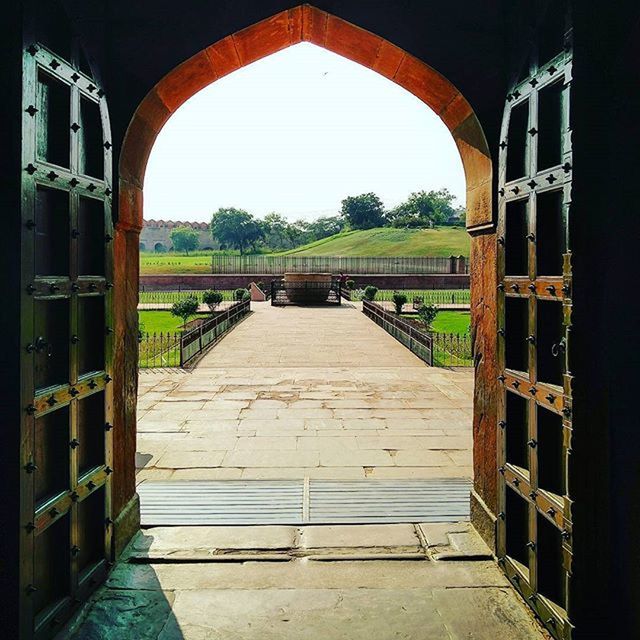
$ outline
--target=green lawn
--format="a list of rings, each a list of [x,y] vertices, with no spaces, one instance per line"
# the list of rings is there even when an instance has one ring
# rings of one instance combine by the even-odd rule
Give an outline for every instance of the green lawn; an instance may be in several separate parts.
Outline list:
[[[465,229],[460,227],[440,227],[433,229],[399,229],[386,227],[359,231],[344,232],[276,255],[358,256],[393,257],[436,256],[447,257],[451,255],[469,256],[470,239]]]
[[[182,320],[174,316],[168,311],[139,311],[139,321],[143,328],[143,332],[152,334],[155,333],[170,333],[179,332],[182,324]]]
[[[468,333],[470,325],[470,313],[466,312],[446,311],[440,311],[437,315],[433,323],[433,330],[440,333],[447,333],[464,334]]]
[[[155,274],[174,273],[178,274],[187,273],[211,273],[211,252],[200,252],[196,254],[187,256],[173,253],[158,253],[140,252],[140,274]]]
[[[434,332],[439,333],[464,335],[468,334],[470,325],[470,313],[466,312],[448,311],[439,311],[432,325]],[[410,313],[403,313],[401,316],[415,320],[417,319],[416,314]]]

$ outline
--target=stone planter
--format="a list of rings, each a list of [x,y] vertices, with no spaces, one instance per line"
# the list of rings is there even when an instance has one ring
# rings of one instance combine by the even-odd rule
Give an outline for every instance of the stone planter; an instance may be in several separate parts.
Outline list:
[[[326,302],[331,288],[332,277],[330,273],[284,273],[284,285],[287,296],[290,301],[297,304],[313,304]]]

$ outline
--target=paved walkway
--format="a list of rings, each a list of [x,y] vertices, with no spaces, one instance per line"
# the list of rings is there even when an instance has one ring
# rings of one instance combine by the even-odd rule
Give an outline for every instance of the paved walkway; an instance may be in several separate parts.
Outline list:
[[[155,527],[140,531],[109,578],[60,638],[78,640],[318,640],[496,640],[541,640],[545,638],[469,523],[447,524],[418,523],[383,525]],[[208,354],[192,373],[142,372],[140,390],[139,479],[194,478],[377,478],[470,477],[471,372],[430,369],[351,305],[340,308],[273,308],[263,304]]]
[[[138,480],[203,479],[329,478],[333,479],[471,477],[471,402],[473,377],[471,371],[430,368],[360,312],[357,304],[344,303],[342,307],[272,307],[267,303],[252,303],[254,312],[209,352],[192,372],[141,371],[138,410]]]

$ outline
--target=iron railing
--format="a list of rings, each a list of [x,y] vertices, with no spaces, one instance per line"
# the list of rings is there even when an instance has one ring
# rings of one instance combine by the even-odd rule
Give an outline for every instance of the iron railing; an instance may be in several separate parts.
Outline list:
[[[225,310],[216,314],[211,318],[203,322],[197,327],[180,335],[180,366],[183,367],[187,365],[196,357],[212,345],[246,315],[250,312],[250,300],[245,300],[233,304]]]
[[[444,333],[432,332],[433,344],[433,365],[440,367],[468,367],[473,366],[472,345],[470,334]]]
[[[333,304],[341,305],[342,289],[341,284],[339,280],[335,279],[330,282],[320,282],[304,281],[289,283],[285,283],[284,280],[275,280],[271,282],[271,289],[270,298],[272,306],[281,306],[293,304],[300,305]]]
[[[433,343],[432,336],[428,333],[420,331],[410,323],[387,311],[378,304],[364,300],[363,303],[363,313],[409,349],[411,351],[429,365],[433,365]]]
[[[170,304],[181,301],[187,297],[193,297],[197,298],[198,302],[202,303],[203,290],[181,289],[170,291],[146,291],[144,288],[139,291],[139,304]],[[215,290],[223,295],[223,301],[233,301],[234,290]]]
[[[374,302],[392,302],[394,293],[402,293],[406,295],[408,300],[412,305],[415,310],[424,304],[445,305],[454,305],[459,306],[466,305],[470,305],[470,289],[464,289],[385,289],[383,290],[378,290],[375,296]],[[363,300],[364,296],[364,288],[351,290],[351,300]]]
[[[345,273],[350,275],[365,274],[467,274],[469,270],[468,258],[462,256],[456,257],[369,257],[309,256],[290,255],[286,256],[256,255],[232,256],[213,254],[211,258],[212,274],[247,274],[282,275],[287,272],[330,273]]]
[[[181,333],[162,332],[158,333],[141,333],[139,336],[139,351],[138,360],[139,368],[155,368],[176,367],[180,366],[180,350],[179,348]]]
[[[473,366],[472,343],[470,334],[444,333],[427,331],[418,329],[411,323],[386,310],[379,304],[364,300],[363,305],[363,312],[394,337],[429,365],[440,367],[466,367]]]

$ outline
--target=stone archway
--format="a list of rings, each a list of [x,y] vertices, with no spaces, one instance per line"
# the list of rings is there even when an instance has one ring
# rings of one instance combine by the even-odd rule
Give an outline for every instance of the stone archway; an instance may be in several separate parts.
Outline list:
[[[471,106],[455,86],[431,67],[386,40],[335,16],[306,4],[282,12],[225,38],[198,53],[168,73],[147,95],[137,109],[126,133],[119,164],[119,217],[115,237],[116,267],[115,281],[124,285],[117,288],[115,305],[116,331],[115,371],[119,373],[115,382],[115,421],[124,428],[116,429],[114,441],[115,476],[113,489],[115,513],[120,513],[117,541],[119,546],[126,542],[137,524],[134,469],[137,365],[137,306],[139,239],[143,217],[143,181],[148,158],[156,138],[165,123],[182,104],[202,88],[242,67],[295,44],[309,42],[343,56],[375,71],[409,91],[435,111],[450,131],[459,150],[465,173],[467,189],[467,227],[472,236],[472,315],[476,370],[476,384],[474,402],[474,497],[472,511],[476,525],[492,547],[494,535],[491,512],[495,512],[496,491],[495,384],[496,251],[492,207],[492,159],[482,128]]]

